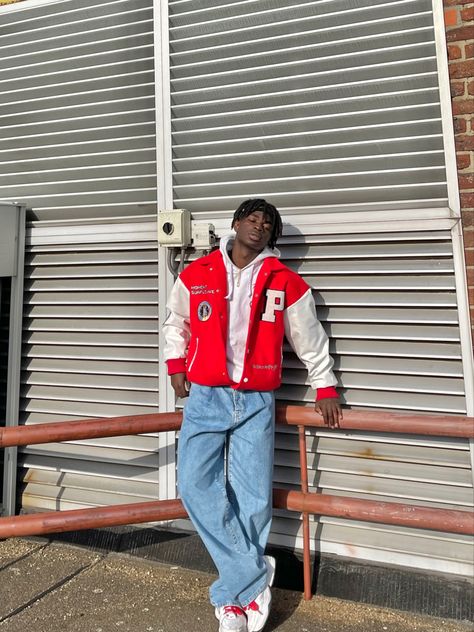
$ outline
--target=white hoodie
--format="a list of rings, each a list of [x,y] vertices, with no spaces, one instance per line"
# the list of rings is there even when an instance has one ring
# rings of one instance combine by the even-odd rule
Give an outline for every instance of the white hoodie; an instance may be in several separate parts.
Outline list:
[[[226,269],[228,286],[227,302],[228,318],[228,333],[226,349],[227,367],[230,379],[237,383],[241,380],[243,370],[247,336],[249,327],[251,301],[256,280],[263,261],[266,257],[280,257],[280,252],[276,248],[272,250],[267,247],[251,262],[242,269],[235,266],[229,256],[235,236],[231,234],[222,238],[220,242],[220,248]]]

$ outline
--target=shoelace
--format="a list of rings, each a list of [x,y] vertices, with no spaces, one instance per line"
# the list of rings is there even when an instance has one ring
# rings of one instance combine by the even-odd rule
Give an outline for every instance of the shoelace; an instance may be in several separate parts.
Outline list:
[[[247,610],[251,610],[260,612],[259,606],[258,605],[256,601],[253,601],[246,606],[244,608],[245,612]]]
[[[244,615],[243,611],[240,607],[236,606],[230,605],[224,607],[224,615],[232,614],[238,616]]]

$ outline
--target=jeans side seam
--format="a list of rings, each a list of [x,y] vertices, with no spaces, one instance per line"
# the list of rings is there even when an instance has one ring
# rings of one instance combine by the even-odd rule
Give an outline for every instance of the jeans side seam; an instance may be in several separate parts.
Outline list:
[[[254,590],[250,597],[246,598],[241,598],[240,601],[242,605],[242,607],[246,607],[247,606],[251,603],[266,589],[268,584],[267,581],[266,575],[265,574],[264,580],[259,584],[259,588]]]
[[[225,501],[224,518],[224,526],[227,531],[231,537],[234,547],[236,552],[240,554],[242,553],[240,549],[238,539],[232,526],[231,521],[229,514],[233,509],[231,504],[229,501],[226,489],[222,486],[220,482],[216,478],[216,484],[220,490],[223,496]]]

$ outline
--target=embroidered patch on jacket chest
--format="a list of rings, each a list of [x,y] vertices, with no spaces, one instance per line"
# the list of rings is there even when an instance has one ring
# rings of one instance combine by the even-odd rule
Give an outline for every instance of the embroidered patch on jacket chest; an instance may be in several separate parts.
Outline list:
[[[276,319],[275,311],[283,311],[285,307],[285,291],[279,290],[267,289],[265,295],[266,300],[265,303],[265,308],[261,318],[263,321],[275,323]]]
[[[207,321],[210,317],[212,312],[212,308],[209,302],[205,301],[202,301],[198,306],[197,311],[198,319],[201,321]]]

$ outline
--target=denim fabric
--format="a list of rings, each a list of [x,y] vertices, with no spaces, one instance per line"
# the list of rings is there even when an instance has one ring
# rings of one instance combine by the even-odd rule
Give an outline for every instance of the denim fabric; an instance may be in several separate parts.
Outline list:
[[[193,384],[185,406],[183,423],[178,446],[178,487],[183,502],[195,527],[203,541],[217,568],[219,577],[210,588],[210,599],[213,606],[234,605],[247,606],[266,586],[266,567],[263,556],[271,524],[274,435],[274,394],[270,391],[243,391],[225,387],[210,387]]]

